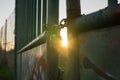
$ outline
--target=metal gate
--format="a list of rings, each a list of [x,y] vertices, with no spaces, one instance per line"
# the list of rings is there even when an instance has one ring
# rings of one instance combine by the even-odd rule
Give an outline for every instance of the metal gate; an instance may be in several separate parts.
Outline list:
[[[120,44],[120,39],[119,35],[120,25],[120,4],[117,4],[117,0],[108,0],[108,6],[105,8],[90,14],[86,15],[82,15],[81,12],[80,4],[80,0],[66,0],[67,11],[67,18],[62,20],[59,25],[59,22],[58,24],[59,12],[59,0],[16,0],[16,16],[15,35],[16,33],[15,40],[15,80],[99,80],[103,79],[110,80],[119,80],[120,76],[119,77],[120,58],[119,60],[120,54],[120,50],[119,52]],[[67,49],[64,48],[59,45],[61,40],[60,33],[61,28],[64,28],[62,27],[67,27],[68,31],[68,42],[69,44]]]

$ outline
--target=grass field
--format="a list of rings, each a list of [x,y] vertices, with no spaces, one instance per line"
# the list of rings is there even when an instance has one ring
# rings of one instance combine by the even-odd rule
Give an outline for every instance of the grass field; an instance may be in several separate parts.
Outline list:
[[[0,64],[0,80],[13,80],[13,73],[12,72],[7,65]]]
[[[4,57],[2,52],[0,50],[0,80],[13,80],[13,51],[11,51],[7,52],[5,58]]]

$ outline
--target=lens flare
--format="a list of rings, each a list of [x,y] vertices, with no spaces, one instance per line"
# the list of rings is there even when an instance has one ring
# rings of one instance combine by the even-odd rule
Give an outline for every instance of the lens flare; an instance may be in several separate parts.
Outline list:
[[[61,29],[60,33],[62,40],[61,44],[63,45],[61,46],[67,47],[68,46],[67,33],[67,28],[66,27],[62,29]]]

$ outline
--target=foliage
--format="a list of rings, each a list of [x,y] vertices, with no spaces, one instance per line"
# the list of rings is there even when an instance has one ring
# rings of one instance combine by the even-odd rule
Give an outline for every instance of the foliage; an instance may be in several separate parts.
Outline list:
[[[13,69],[12,68],[14,67],[10,68],[12,67],[9,67],[14,65],[9,63],[13,63],[13,58],[12,60],[13,56],[13,50],[9,52],[6,52],[5,58],[3,54],[5,51],[0,50],[0,80],[13,80]]]

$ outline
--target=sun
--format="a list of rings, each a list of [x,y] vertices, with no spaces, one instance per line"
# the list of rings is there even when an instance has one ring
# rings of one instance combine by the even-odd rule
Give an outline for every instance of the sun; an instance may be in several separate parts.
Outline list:
[[[60,33],[62,40],[61,44],[63,45],[61,46],[67,47],[68,46],[67,33],[67,28],[66,27],[62,29],[61,29]]]

